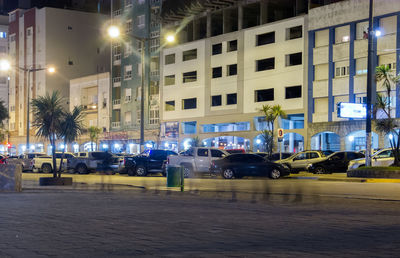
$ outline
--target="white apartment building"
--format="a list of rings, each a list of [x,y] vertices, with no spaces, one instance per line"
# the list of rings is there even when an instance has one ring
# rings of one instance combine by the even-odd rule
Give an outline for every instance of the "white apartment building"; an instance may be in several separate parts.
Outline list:
[[[201,145],[230,149],[242,148],[255,151],[263,151],[263,139],[260,131],[266,128],[266,123],[260,110],[263,105],[281,105],[288,117],[279,121],[275,128],[281,127],[285,129],[285,136],[282,147],[284,151],[296,152],[304,149],[307,135],[306,130],[306,98],[307,90],[305,76],[306,54],[304,54],[307,26],[305,16],[285,19],[194,41],[163,49],[161,64],[162,68],[161,83],[161,118],[162,122],[161,135],[165,147],[182,149],[188,147],[192,138],[199,137]]]
[[[104,39],[103,26],[107,20],[107,16],[99,14],[51,8],[33,8],[28,10],[17,9],[9,14],[10,27],[9,32],[9,46],[10,58],[15,69],[10,70],[9,93],[9,107],[10,112],[9,127],[11,138],[11,143],[18,153],[25,151],[27,120],[27,90],[30,89],[30,97],[35,98],[58,90],[64,98],[69,99],[69,87],[70,79],[76,78],[109,70],[109,48]],[[30,151],[44,151],[47,144],[34,137],[36,131],[31,127],[31,147]],[[17,68],[30,69],[39,69],[51,66],[55,67],[57,73],[49,74],[44,70],[29,73]],[[30,84],[28,88],[28,77],[30,73]]]
[[[309,10],[308,55],[308,120],[309,124],[308,131],[309,146],[313,149],[332,150],[361,150],[366,148],[365,127],[365,120],[339,118],[337,112],[337,104],[341,102],[360,103],[366,103],[368,33],[368,19],[369,1],[359,0],[349,0]],[[398,74],[400,70],[399,64],[400,60],[400,1],[394,0],[374,0],[374,18],[373,27],[374,31],[380,31],[381,35],[375,38],[373,46],[373,53],[374,67],[381,65],[386,65],[392,68],[394,74]],[[373,124],[372,148],[389,147],[388,136],[376,131]],[[391,101],[395,110],[396,117],[400,119],[400,110],[399,85],[393,87],[393,92]],[[383,89],[380,84],[376,85],[377,92],[383,93]]]
[[[107,72],[78,78],[70,80],[70,99],[69,103],[70,111],[72,111],[75,106],[82,106],[85,114],[83,122],[83,127],[88,128],[92,126],[100,128],[103,133],[98,137],[103,139],[104,133],[109,131],[110,119],[110,74]],[[79,137],[78,141],[70,146],[74,152],[90,150],[92,146],[96,149],[96,143],[91,143],[88,134],[84,134]],[[108,150],[103,143],[98,148]]]
[[[0,59],[6,59],[8,56],[8,16],[0,16]],[[4,103],[7,108],[8,106],[8,73],[6,72],[1,72],[0,77],[0,98]]]

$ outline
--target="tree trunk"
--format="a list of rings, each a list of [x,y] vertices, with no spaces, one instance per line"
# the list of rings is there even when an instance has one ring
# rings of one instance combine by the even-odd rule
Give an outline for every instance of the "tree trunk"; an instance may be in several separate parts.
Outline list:
[[[61,177],[63,162],[65,156],[65,152],[66,144],[67,144],[65,140],[64,143],[64,147],[62,151],[61,159],[58,173],[58,177]]]
[[[56,158],[55,154],[56,150],[55,141],[55,137],[53,134],[51,137],[52,154],[53,167],[52,165],[53,177],[56,178],[57,176],[57,171]]]

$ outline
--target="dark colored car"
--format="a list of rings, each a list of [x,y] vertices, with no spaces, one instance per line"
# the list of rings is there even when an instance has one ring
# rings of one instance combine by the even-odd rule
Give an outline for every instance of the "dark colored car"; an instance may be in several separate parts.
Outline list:
[[[0,164],[7,164],[7,161],[8,157],[3,155],[0,155]]]
[[[293,153],[287,152],[282,152],[280,157],[280,153],[272,153],[270,157],[267,152],[257,152],[253,154],[255,154],[265,158],[271,161],[276,161],[281,159],[285,159],[288,158],[293,155]]]
[[[241,153],[245,153],[247,152],[243,149],[226,149],[225,151],[229,153],[230,154]]]
[[[168,156],[173,155],[178,155],[176,152],[168,150],[148,150],[138,155],[126,157],[124,159],[125,169],[130,176],[136,175],[139,176],[144,176],[150,173],[164,173],[163,167],[164,161],[166,161]]]
[[[308,170],[308,171],[313,173],[320,174],[336,172],[346,172],[350,161],[356,159],[363,158],[366,156],[365,155],[359,152],[351,151],[339,151],[341,152],[336,152],[326,157],[326,159],[309,165]]]
[[[286,176],[290,174],[290,170],[286,165],[274,163],[267,160],[257,155],[253,154],[232,154],[221,159],[212,161],[210,169],[210,174],[216,174],[220,173],[225,179],[240,178],[244,176],[267,176],[273,179],[277,179],[283,176]]]

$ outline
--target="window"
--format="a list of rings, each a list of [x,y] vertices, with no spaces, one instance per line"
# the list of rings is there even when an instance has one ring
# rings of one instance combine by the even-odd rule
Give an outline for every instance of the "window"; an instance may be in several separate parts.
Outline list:
[[[218,158],[224,157],[225,155],[222,151],[213,149],[210,150],[211,154],[211,157],[215,157]]]
[[[131,102],[131,88],[126,88],[125,91],[125,103],[127,103]]]
[[[268,59],[264,59],[258,60],[256,62],[256,71],[262,71],[274,69],[274,64],[275,58],[266,58]]]
[[[183,122],[182,125],[183,134],[196,134],[196,126],[197,122],[195,121],[192,121],[188,122]]]
[[[12,34],[10,37],[10,42],[14,42],[15,40],[15,34]]]
[[[165,58],[165,65],[172,64],[176,63],[175,62],[175,54],[168,54],[170,55],[166,55]]]
[[[228,65],[227,68],[227,76],[230,76],[237,75],[237,64],[230,64],[232,65]]]
[[[272,88],[270,89],[256,90],[255,93],[255,102],[272,101],[274,100],[274,89]]]
[[[140,15],[138,16],[137,17],[137,25],[139,28],[143,28],[145,25],[145,15]]]
[[[68,31],[69,30],[72,30],[72,26],[67,26]]]
[[[164,77],[164,85],[166,86],[170,85],[174,85],[175,83],[175,75],[168,75]]]
[[[182,102],[183,102],[182,104],[182,108],[186,110],[187,109],[196,109],[197,107],[197,98],[191,98],[189,99],[183,99]]]
[[[218,43],[220,44],[216,44],[212,45],[212,55],[217,55],[222,53],[222,43]]]
[[[343,66],[341,67],[336,67],[335,73],[335,77],[341,77],[349,75],[349,66]]]
[[[304,127],[304,114],[289,114],[291,115],[286,115],[288,116],[284,119],[281,119],[281,127],[286,130],[295,129],[303,129]]]
[[[158,124],[159,122],[159,111],[158,106],[152,106],[151,108],[150,106],[149,119],[149,124]]]
[[[268,44],[275,43],[275,32],[268,32],[270,33],[266,33],[258,35],[257,34],[257,39],[256,46],[259,46]]]
[[[191,49],[193,50],[188,50],[183,52],[183,61],[187,61],[195,59],[197,59],[197,49]]]
[[[286,56],[286,66],[290,66],[301,65],[302,63],[302,54],[301,52],[299,53],[295,53],[287,55]]]
[[[316,152],[311,152],[306,154],[309,154],[307,155],[309,159],[313,159],[318,158],[321,156]]]
[[[235,123],[226,123],[210,124],[206,124],[202,125],[202,130],[204,133],[217,132],[227,132],[242,131],[246,131],[250,130],[250,122],[237,122]]]
[[[7,33],[5,32],[0,32],[0,38],[6,38],[7,37]]]
[[[228,41],[227,52],[237,51],[237,40],[231,40],[233,41]]]
[[[132,7],[132,1],[134,0],[125,0],[125,6],[126,8],[131,7]]]
[[[132,20],[128,20],[126,23],[125,28],[126,33],[128,33],[132,32]]]
[[[222,104],[222,96],[220,95],[214,95],[216,96],[212,96],[211,106],[221,106]]]
[[[302,91],[302,87],[300,86],[293,86],[289,87],[286,87],[285,90],[285,98],[288,99],[297,98],[301,98],[302,94],[301,89]]]
[[[127,65],[126,67],[125,65],[125,69],[124,78],[126,80],[130,80],[132,77],[132,65]]]
[[[197,81],[197,71],[191,71],[193,72],[189,72],[183,73],[183,83],[193,82]]]
[[[197,155],[203,157],[208,157],[208,149],[204,149],[200,148],[199,150],[198,148]]]
[[[300,38],[302,37],[302,26],[295,26],[297,27],[288,28],[286,31],[286,40],[290,40]]]
[[[356,59],[356,74],[358,75],[367,74],[367,58],[360,58]]]
[[[212,68],[212,78],[218,78],[222,77],[222,67],[216,67]]]
[[[237,94],[235,93],[231,93],[233,94],[227,94],[227,105],[233,105],[237,104]]]
[[[34,28],[30,27],[28,29],[27,27],[26,34],[27,36],[31,36],[32,35],[32,31],[33,29]]]
[[[131,111],[127,111],[129,112],[125,112],[124,117],[124,121],[125,125],[131,125],[132,121],[131,116],[132,118],[132,114]]]
[[[174,111],[175,109],[175,101],[166,101],[165,104],[165,111]]]

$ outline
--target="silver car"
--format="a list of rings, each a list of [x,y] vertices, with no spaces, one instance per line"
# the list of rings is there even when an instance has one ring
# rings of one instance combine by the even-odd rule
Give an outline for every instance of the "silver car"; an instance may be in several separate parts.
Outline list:
[[[287,165],[290,169],[292,174],[293,173],[298,173],[301,171],[307,171],[307,167],[311,164],[324,160],[326,158],[325,154],[321,151],[303,151],[293,155],[288,158],[277,161],[275,162],[283,164]]]
[[[394,160],[394,156],[392,151],[393,150],[389,148],[387,149],[383,149],[378,151],[371,156],[371,166],[389,166],[393,164]],[[348,166],[348,170],[352,170],[365,166],[365,158],[361,158],[363,159],[357,159],[350,161]]]

